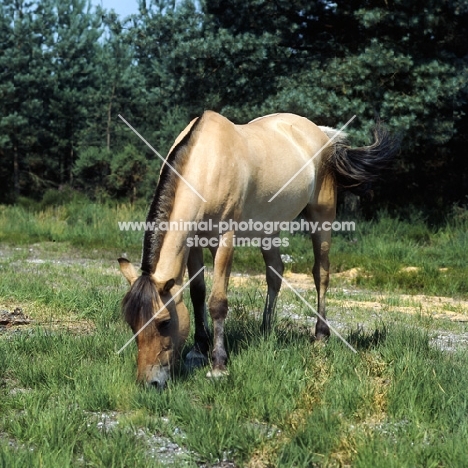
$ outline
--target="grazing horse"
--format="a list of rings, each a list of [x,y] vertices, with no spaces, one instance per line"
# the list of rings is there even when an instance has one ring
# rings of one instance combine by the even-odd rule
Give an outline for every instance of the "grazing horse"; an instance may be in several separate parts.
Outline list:
[[[190,293],[195,315],[195,345],[186,357],[189,362],[206,361],[211,348],[212,370],[207,374],[214,377],[225,374],[227,357],[224,343],[224,323],[228,311],[227,290],[236,236],[236,223],[277,223],[293,221],[300,213],[310,222],[332,222],[336,215],[337,186],[352,188],[367,186],[389,162],[397,150],[397,144],[379,124],[374,130],[375,142],[370,146],[355,149],[347,145],[345,135],[332,128],[318,126],[305,118],[291,114],[281,113],[258,118],[244,125],[236,125],[217,113],[207,111],[200,117],[193,120],[177,138],[165,161],[147,219],[156,228],[145,232],[140,275],[128,260],[119,258],[121,272],[131,285],[122,303],[124,317],[135,334],[138,347],[138,379],[158,387],[164,387],[189,332],[189,313],[182,299],[181,290],[186,267],[190,280]],[[270,241],[262,244],[261,250],[266,266],[267,294],[262,326],[265,331],[269,330],[283,271],[279,248],[279,229],[268,234],[251,230],[242,236],[259,236]],[[329,281],[330,230],[318,229],[311,235],[315,259],[312,271],[317,291],[318,314],[325,319],[325,296]],[[213,323],[213,340],[211,344],[206,318],[205,299],[206,291],[202,268],[203,264],[202,247],[193,241],[197,236],[205,238],[213,256],[213,283],[207,306]],[[327,323],[319,317],[315,329],[316,340],[326,338],[330,333]],[[186,229],[168,229],[182,224]],[[220,224],[230,227],[220,232]]]

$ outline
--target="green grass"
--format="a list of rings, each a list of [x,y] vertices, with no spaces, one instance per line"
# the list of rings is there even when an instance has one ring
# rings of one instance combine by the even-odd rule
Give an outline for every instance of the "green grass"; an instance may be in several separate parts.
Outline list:
[[[356,284],[363,288],[381,291],[404,291],[463,297],[468,297],[468,279],[466,264],[466,253],[468,249],[468,216],[465,211],[453,210],[445,224],[430,227],[418,212],[408,219],[391,218],[387,213],[379,213],[374,221],[356,220],[356,232],[333,233],[330,258],[333,273],[355,268],[361,269]],[[106,204],[92,203],[79,197],[61,205],[40,204],[33,206],[0,206],[0,242],[17,245],[28,245],[45,242],[56,243],[67,248],[73,256],[73,248],[85,249],[93,257],[117,258],[125,252],[135,263],[139,261],[143,231],[120,231],[118,221],[145,221],[147,208],[121,204]],[[305,235],[297,234],[289,237],[289,247],[283,249],[283,253],[290,255],[294,261],[285,267],[293,272],[310,273],[313,261],[313,256],[310,239]],[[233,270],[250,273],[264,272],[264,264],[258,248],[238,248],[235,254]],[[206,260],[209,265],[212,259],[207,252]],[[405,271],[406,267],[414,267],[414,271]]]
[[[331,309],[329,317],[340,323],[343,334],[359,352],[355,355],[335,336],[325,345],[311,343],[309,328],[288,317],[288,310],[305,319],[311,312],[285,287],[278,304],[280,314],[275,332],[265,340],[259,331],[265,292],[256,280],[230,289],[230,311],[226,327],[230,376],[218,382],[205,379],[206,368],[189,374],[180,366],[166,391],[160,393],[136,384],[136,350],[133,344],[118,356],[117,351],[132,335],[120,316],[120,302],[127,288],[114,260],[124,248],[138,259],[141,233],[127,240],[117,239],[115,220],[122,216],[137,217],[131,207],[97,205],[90,207],[69,204],[56,208],[38,206],[36,212],[17,207],[3,207],[0,212],[0,309],[20,307],[36,321],[31,325],[0,331],[0,467],[124,467],[197,466],[231,459],[238,466],[303,467],[307,466],[400,467],[466,467],[466,441],[468,437],[468,351],[445,352],[435,347],[432,338],[443,329],[457,336],[468,332],[466,324],[391,311],[393,307],[414,305],[412,300],[399,298],[399,294],[417,292],[467,296],[463,284],[466,226],[463,221],[432,229],[383,216],[373,223],[361,223],[358,233],[335,236],[332,261],[339,270],[360,267],[366,273],[357,278],[351,297],[348,286],[330,291]],[[286,267],[299,272],[310,270],[310,240],[295,236],[289,253],[296,261]],[[263,272],[260,253],[255,249],[239,249],[234,271]],[[370,307],[347,307],[347,300],[375,301],[374,291],[388,292],[385,311],[377,315]],[[182,449],[179,455],[158,452],[161,439],[178,444]],[[415,277],[399,272],[404,266],[420,267]],[[97,213],[85,222],[80,210]],[[314,291],[306,291],[303,295],[314,304]],[[94,223],[101,227],[93,238]]]
[[[20,205],[14,206],[0,206],[0,242],[9,242],[17,245],[41,242],[66,242],[72,246],[81,248],[123,252],[129,251],[138,257],[143,232],[133,231],[120,231],[118,221],[145,221],[147,209],[126,204],[109,205],[96,203],[81,199],[77,199],[65,204],[31,208],[26,208]]]
[[[390,327],[372,335],[355,335],[353,343],[359,351],[356,356],[334,338],[324,347],[311,346],[307,336],[293,331],[280,331],[265,341],[256,333],[244,349],[231,355],[230,376],[221,382],[207,381],[202,370],[192,375],[180,375],[163,394],[137,386],[134,381],[134,349],[129,349],[120,357],[114,353],[115,342],[122,342],[128,333],[120,327],[98,327],[93,335],[81,336],[37,330],[27,335],[19,334],[0,340],[0,351],[4,359],[2,374],[0,433],[15,442],[13,448],[0,443],[0,459],[5,466],[21,466],[17,460],[32,466],[157,466],[141,433],[163,435],[185,447],[184,465],[228,458],[241,465],[253,459],[271,466],[329,466],[340,461],[357,466],[463,466],[467,432],[467,353],[457,352],[449,356],[430,346],[428,334],[415,328]],[[105,432],[98,427],[98,412],[115,412],[118,424]]]

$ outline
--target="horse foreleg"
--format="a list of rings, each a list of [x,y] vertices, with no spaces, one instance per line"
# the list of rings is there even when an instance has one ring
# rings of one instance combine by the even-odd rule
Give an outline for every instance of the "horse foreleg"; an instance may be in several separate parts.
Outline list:
[[[269,249],[261,249],[266,268],[266,278],[268,290],[263,315],[263,319],[261,329],[264,334],[269,334],[271,330],[274,319],[274,315],[277,297],[281,287],[282,281],[281,276],[283,275],[284,267],[281,257],[279,247],[272,247]],[[273,272],[271,268],[275,270]]]
[[[194,345],[190,352],[187,354],[185,364],[190,368],[200,367],[208,363],[208,354],[210,338],[208,331],[205,302],[206,294],[206,288],[203,271],[195,277],[193,276],[204,266],[203,257],[203,252],[201,248],[196,248],[192,247],[189,254],[187,266],[189,277],[192,280],[190,284],[190,295],[194,311],[195,333],[194,337],[195,341]]]
[[[232,262],[233,256],[233,231],[225,233],[222,237],[214,258],[214,271],[212,291],[208,303],[209,311],[212,319],[214,336],[213,339],[212,364],[212,370],[206,375],[209,377],[218,377],[224,375],[226,371],[227,354],[225,349],[224,340],[224,327],[228,309],[227,296],[227,289]]]

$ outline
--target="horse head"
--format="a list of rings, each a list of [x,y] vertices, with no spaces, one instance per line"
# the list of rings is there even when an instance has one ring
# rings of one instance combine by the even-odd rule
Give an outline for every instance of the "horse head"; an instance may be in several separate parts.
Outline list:
[[[134,266],[126,259],[120,257],[119,262],[121,272],[130,284],[130,289],[125,296],[122,303],[123,315],[135,335],[138,350],[137,367],[137,379],[160,389],[164,388],[171,375],[171,371],[179,356],[183,344],[188,336],[189,328],[189,314],[180,294],[174,297],[175,281],[172,279],[160,284],[153,275],[145,272],[139,276]]]

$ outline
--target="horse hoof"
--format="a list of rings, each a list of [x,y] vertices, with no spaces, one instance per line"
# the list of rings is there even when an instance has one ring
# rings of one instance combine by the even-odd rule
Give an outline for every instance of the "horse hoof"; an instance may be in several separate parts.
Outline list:
[[[315,341],[320,342],[326,342],[329,338],[329,334],[317,333],[315,336]]]
[[[228,370],[224,369],[225,370],[217,369],[211,369],[206,375],[207,378],[215,379],[219,379],[228,376],[229,374]]]
[[[198,368],[206,366],[208,363],[208,359],[205,355],[200,352],[195,350],[191,350],[187,355],[185,359],[185,365],[188,370],[194,370]]]

